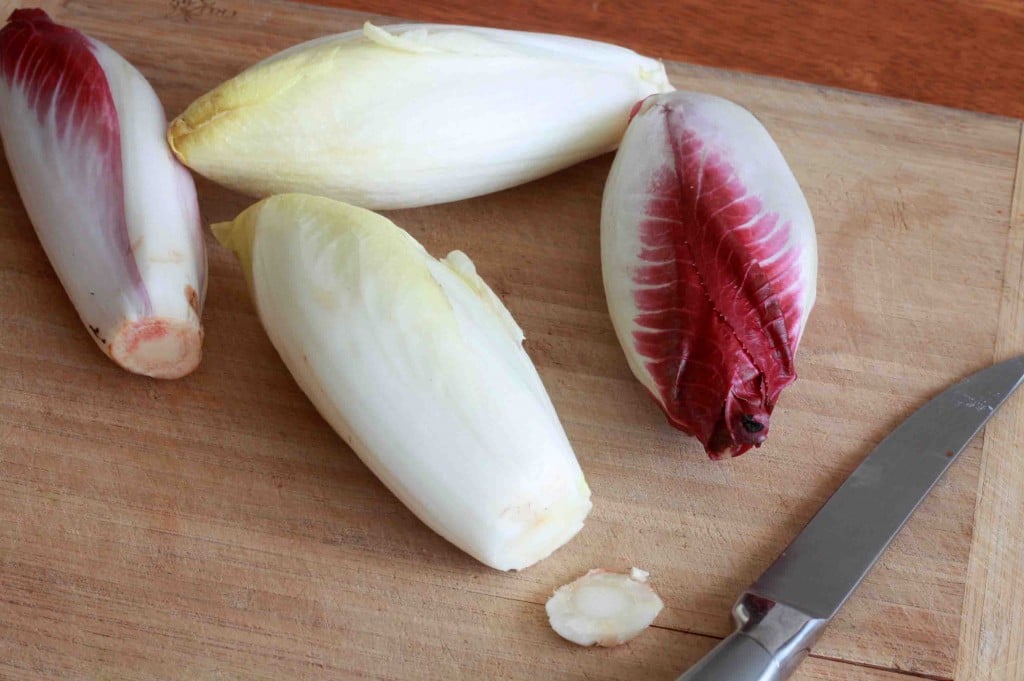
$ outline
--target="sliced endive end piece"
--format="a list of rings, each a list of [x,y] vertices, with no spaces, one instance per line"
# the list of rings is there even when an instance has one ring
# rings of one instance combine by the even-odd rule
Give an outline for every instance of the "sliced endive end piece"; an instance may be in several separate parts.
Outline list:
[[[583,646],[611,647],[625,643],[634,638],[651,624],[663,608],[663,602],[650,585],[647,572],[634,567],[627,573],[620,573],[594,568],[578,579],[557,589],[545,605],[551,627],[563,638]]]
[[[503,570],[524,568],[552,553],[580,530],[591,505],[589,489],[543,384],[522,345],[522,333],[504,306],[476,273],[469,258],[457,251],[440,261],[429,255],[411,236],[380,215],[326,198],[292,194],[275,196],[253,205],[231,222],[213,225],[215,237],[238,255],[262,323],[286,366],[322,415],[384,484],[429,527],[486,565]]]
[[[306,42],[263,61],[197,99],[169,126],[168,141],[182,162],[216,182],[254,196],[297,191],[327,196],[372,209],[399,208],[447,202],[477,196],[527,182],[615,148],[625,130],[631,106],[646,96],[672,89],[661,63],[614,45],[562,36],[460,26],[402,25],[379,27],[367,24],[363,29]]]
[[[159,378],[176,378],[191,372],[200,361],[202,337],[200,318],[206,283],[206,261],[195,189],[189,172],[172,158],[164,137],[166,118],[156,94],[141,74],[109,47],[74,30],[54,23],[41,9],[16,10],[0,33],[0,135],[19,193],[43,247],[74,306],[99,347],[118,364],[131,371]]]
[[[632,371],[659,404],[673,425],[697,437],[712,458],[735,456],[763,443],[769,434],[770,417],[781,392],[796,379],[795,354],[816,295],[817,255],[814,224],[807,202],[782,153],[762,124],[749,112],[731,101],[710,95],[682,91],[650,97],[638,106],[611,168],[603,198],[601,238],[603,279],[612,321]]]

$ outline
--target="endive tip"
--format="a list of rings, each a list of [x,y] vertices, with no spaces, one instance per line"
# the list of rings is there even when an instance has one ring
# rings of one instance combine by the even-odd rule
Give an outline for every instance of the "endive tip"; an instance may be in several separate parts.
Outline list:
[[[661,60],[652,60],[656,66],[649,68],[640,67],[640,79],[651,84],[657,88],[657,93],[662,94],[672,92],[676,90],[670,81],[666,70],[664,64]]]
[[[210,92],[203,95],[190,104],[186,109],[172,120],[167,127],[166,140],[174,156],[184,165],[191,167],[189,162],[197,143],[201,142],[204,129],[219,117],[231,112],[237,105],[223,94],[224,83]]]
[[[253,218],[265,205],[288,195],[277,195],[260,200],[246,208],[232,220],[214,223],[210,227],[213,235],[219,243],[240,256],[248,251],[253,230]]]
[[[168,145],[176,159],[184,165],[187,157],[180,151],[178,142],[186,137],[192,129],[181,115],[172,121],[168,127],[166,137]]]
[[[46,11],[41,8],[14,8],[5,20],[9,23],[15,21],[25,21],[30,23],[37,21],[44,21],[52,23],[52,20]]]
[[[234,250],[233,243],[234,221],[223,221],[225,222],[213,223],[210,227],[212,232],[217,241],[226,248]]]
[[[211,229],[214,236],[221,245],[234,253],[241,267],[247,283],[251,286],[252,282],[252,253],[254,233],[254,223],[253,216],[258,213],[260,207],[269,199],[265,199],[251,206],[238,215],[234,220],[212,224]]]
[[[203,331],[198,321],[159,317],[150,317],[145,319],[125,322],[110,341],[109,352],[111,358],[122,367],[134,373],[162,379],[173,379],[182,377],[194,371],[201,360]]]

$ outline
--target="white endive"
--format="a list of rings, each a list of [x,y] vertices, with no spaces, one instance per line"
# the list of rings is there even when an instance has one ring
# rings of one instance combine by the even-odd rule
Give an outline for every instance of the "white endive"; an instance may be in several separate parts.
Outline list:
[[[296,191],[324,195],[372,209],[397,208],[440,203],[485,194],[532,180],[615,148],[625,129],[631,107],[650,94],[672,90],[661,63],[614,45],[564,36],[458,26],[430,25],[373,26],[367,22],[363,29],[303,43],[261,62],[196,100],[169,128],[169,142],[182,162],[218,183],[257,196]]]
[[[0,135],[19,193],[43,247],[77,311],[103,352],[129,371],[161,378],[175,378],[191,372],[200,361],[202,336],[200,317],[206,282],[206,260],[195,189],[190,174],[172,156],[165,140],[166,119],[158,97],[142,75],[109,47],[74,30],[55,24],[41,9],[15,11],[0,34]]]
[[[212,226],[218,240],[238,254],[262,323],[284,363],[318,410],[384,484],[429,527],[486,565],[503,570],[526,568],[564,544],[580,530],[591,505],[589,489],[543,384],[522,345],[524,335],[502,303],[476,273],[470,258],[456,250],[439,262],[407,233],[376,213],[324,198],[294,194],[275,196],[253,205],[231,222]]]

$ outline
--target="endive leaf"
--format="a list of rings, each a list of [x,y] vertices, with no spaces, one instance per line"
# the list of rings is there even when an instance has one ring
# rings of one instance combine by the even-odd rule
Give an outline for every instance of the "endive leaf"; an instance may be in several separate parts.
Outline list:
[[[92,291],[110,318],[115,318],[125,302],[147,315],[152,307],[131,250],[125,214],[119,119],[106,76],[88,38],[77,31],[53,23],[41,9],[16,10],[0,35],[0,70],[3,76],[2,132],[8,160],[27,211],[47,223],[75,224],[83,237],[73,253],[60,247],[61,234],[48,231],[40,235],[46,248],[69,262],[64,266],[55,265],[59,274],[73,269],[72,257],[89,270],[85,274],[96,284]]]

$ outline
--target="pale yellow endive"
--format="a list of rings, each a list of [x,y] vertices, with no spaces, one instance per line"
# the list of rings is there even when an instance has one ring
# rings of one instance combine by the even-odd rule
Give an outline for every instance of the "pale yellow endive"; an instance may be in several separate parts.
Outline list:
[[[412,207],[472,197],[520,184],[614,149],[623,135],[632,106],[649,95],[672,90],[661,63],[614,45],[563,36],[445,25],[404,25],[377,27],[367,23],[363,29],[303,43],[261,62],[196,100],[169,128],[169,142],[180,159],[196,171],[223,185],[258,197],[285,192],[303,192],[327,196],[373,209]]]
[[[213,226],[216,237],[238,255],[264,328],[294,378],[322,415],[389,489],[430,528],[485,564],[501,570],[525,568],[548,555],[574,537],[591,508],[590,491],[541,379],[522,345],[523,333],[503,304],[477,274],[471,260],[458,250],[438,261],[404,231],[379,214],[321,197],[293,194],[268,197],[245,211],[232,222]]]

